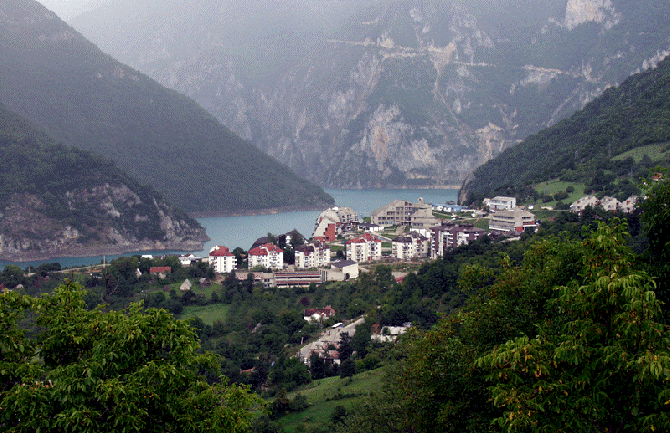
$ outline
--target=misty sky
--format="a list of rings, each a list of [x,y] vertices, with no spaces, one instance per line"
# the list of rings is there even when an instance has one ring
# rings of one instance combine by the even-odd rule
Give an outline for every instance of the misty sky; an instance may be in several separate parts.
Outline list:
[[[68,20],[81,13],[92,8],[93,5],[106,2],[111,0],[37,0],[46,7],[56,13],[62,20]]]

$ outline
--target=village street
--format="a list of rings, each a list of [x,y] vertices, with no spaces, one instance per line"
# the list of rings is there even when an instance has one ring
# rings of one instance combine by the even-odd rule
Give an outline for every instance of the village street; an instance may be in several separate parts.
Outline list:
[[[365,322],[364,317],[361,317],[350,323],[336,328],[330,327],[323,332],[318,340],[303,347],[299,352],[299,358],[304,361],[309,359],[311,353],[315,351],[320,352],[326,351],[329,345],[337,346],[341,338],[341,334],[345,332],[348,333],[350,337],[354,335],[356,326]]]

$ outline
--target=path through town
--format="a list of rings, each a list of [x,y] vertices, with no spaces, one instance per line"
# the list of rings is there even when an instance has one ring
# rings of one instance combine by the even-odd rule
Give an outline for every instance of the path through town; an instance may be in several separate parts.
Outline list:
[[[356,325],[362,324],[365,320],[363,316],[350,323],[349,324],[334,328],[330,327],[323,332],[318,340],[303,347],[299,352],[299,358],[304,361],[308,360],[312,352],[322,352],[327,350],[328,346],[332,344],[333,346],[337,347],[340,341],[342,333],[347,332],[351,338],[354,334]]]

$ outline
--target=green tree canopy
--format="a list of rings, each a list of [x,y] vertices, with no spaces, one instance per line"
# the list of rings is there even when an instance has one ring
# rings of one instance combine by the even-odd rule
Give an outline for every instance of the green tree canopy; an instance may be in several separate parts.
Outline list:
[[[165,310],[149,310],[144,312],[138,303],[123,311],[88,310],[83,299],[84,293],[75,284],[67,283],[41,299],[10,293],[0,294],[0,324],[3,330],[0,340],[0,425],[3,431],[20,432],[193,432],[204,431],[247,432],[255,411],[261,408],[261,400],[239,386],[229,386],[224,378],[212,386],[205,379],[205,374],[216,371],[217,363],[214,356],[195,353],[199,346],[193,330],[187,323],[176,320]]]
[[[612,227],[601,224],[596,233],[584,243],[582,283],[574,282],[558,289],[560,295],[550,302],[551,307],[566,318],[561,326],[543,325],[533,339],[526,335],[510,340],[480,359],[477,364],[489,369],[494,403],[506,411],[498,420],[501,426],[511,431],[530,429],[543,432],[571,432],[668,431],[670,427],[670,337],[667,326],[661,323],[660,304],[655,295],[653,281],[650,276],[634,267],[633,255],[624,244],[624,226]]]

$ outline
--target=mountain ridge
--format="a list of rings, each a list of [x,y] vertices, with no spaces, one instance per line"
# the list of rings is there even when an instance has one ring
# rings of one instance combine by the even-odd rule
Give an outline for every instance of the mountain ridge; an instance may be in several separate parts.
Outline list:
[[[29,122],[0,104],[0,153],[4,156],[0,162],[0,260],[17,261],[41,260],[61,256],[86,256],[146,250],[200,250],[209,239],[200,224],[185,213],[168,203],[152,189],[141,185],[121,171],[110,161],[81,150],[59,144]]]
[[[191,95],[228,126],[289,166],[303,170],[306,178],[331,187],[424,187],[460,184],[464,177],[480,164],[533,133],[560,120],[630,74],[659,60],[670,50],[668,31],[670,6],[645,0],[634,5],[624,1],[570,0],[559,3],[547,0],[527,0],[514,2],[390,0],[367,2],[335,22],[299,48],[309,52],[287,67],[276,69],[276,77],[250,82],[242,78],[254,69],[231,53],[242,48],[238,45],[228,46],[225,35],[217,32],[214,23],[225,18],[226,0],[209,1],[223,11],[200,24],[208,30],[192,29],[202,42],[189,52],[170,41],[178,33],[163,25],[149,45],[136,38],[133,52],[126,53],[125,60],[170,86]],[[112,45],[119,32],[97,28],[102,19],[93,12],[72,24],[101,44]],[[309,10],[324,2],[293,0]],[[128,20],[126,31],[134,29]]]
[[[118,163],[120,167],[143,183],[150,184],[173,202],[191,212],[221,213],[251,211],[281,207],[322,208],[332,204],[332,199],[320,188],[303,180],[288,168],[260,152],[248,142],[236,136],[191,99],[174,91],[163,87],[143,74],[114,60],[45,8],[32,0],[9,0],[0,4],[0,62],[3,85],[0,89],[0,101],[19,114],[31,120],[58,141],[102,154]]]
[[[459,196],[462,202],[474,202],[491,195],[513,195],[526,194],[528,186],[540,182],[557,178],[586,181],[587,185],[597,184],[597,178],[605,178],[605,171],[613,172],[622,171],[623,177],[630,178],[636,169],[634,161],[620,161],[621,167],[616,167],[612,161],[617,156],[639,147],[670,142],[670,56],[656,66],[626,79],[621,85],[607,89],[604,93],[568,118],[529,137],[517,146],[508,149],[475,170],[470,178],[464,182]],[[668,161],[660,161],[661,165],[668,165]],[[608,183],[614,182],[616,178],[612,176]],[[639,173],[643,178],[647,173]]]

